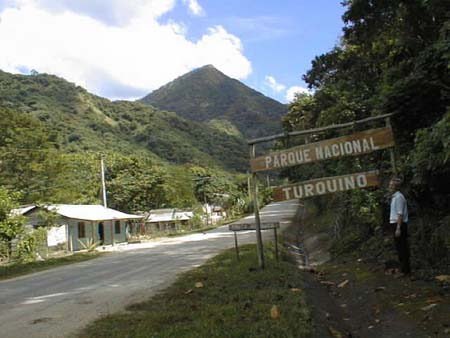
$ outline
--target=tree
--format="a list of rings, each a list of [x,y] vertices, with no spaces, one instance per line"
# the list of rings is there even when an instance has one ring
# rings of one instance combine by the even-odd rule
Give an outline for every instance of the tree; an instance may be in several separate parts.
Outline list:
[[[1,187],[0,188],[0,241],[6,242],[8,256],[11,256],[11,241],[24,233],[24,219],[19,215],[15,215],[10,212],[14,209],[18,207],[17,199],[18,200],[20,196],[16,193],[11,192]]]

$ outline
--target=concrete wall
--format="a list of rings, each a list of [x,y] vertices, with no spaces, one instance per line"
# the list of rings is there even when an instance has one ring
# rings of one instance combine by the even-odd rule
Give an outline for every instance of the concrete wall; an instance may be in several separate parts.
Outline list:
[[[70,219],[63,217],[56,219],[55,222],[58,226],[66,225],[67,229],[68,249],[71,251],[78,251],[90,246],[94,243],[98,245],[108,245],[125,242],[127,241],[126,232],[126,224],[127,220],[120,220],[120,234],[115,234],[115,221],[105,221],[101,222],[95,221],[87,221],[75,219]],[[26,224],[30,229],[34,226],[38,225],[40,221],[37,215],[37,211],[33,211],[26,215],[27,219]],[[85,237],[81,238],[79,237],[78,228],[78,222],[84,222],[85,232]],[[104,236],[103,244],[101,243],[99,233],[99,224],[103,222]]]
[[[84,221],[71,219],[69,222],[69,237],[73,246],[73,251],[84,250],[85,246],[89,246],[96,242],[98,246],[104,245],[108,245],[125,242],[127,241],[126,234],[126,220],[117,221],[120,222],[120,234],[115,234],[115,221],[104,221],[100,222],[96,221]],[[79,238],[78,227],[78,222],[84,222],[85,226],[85,238]],[[103,225],[103,242],[100,236],[101,222]]]

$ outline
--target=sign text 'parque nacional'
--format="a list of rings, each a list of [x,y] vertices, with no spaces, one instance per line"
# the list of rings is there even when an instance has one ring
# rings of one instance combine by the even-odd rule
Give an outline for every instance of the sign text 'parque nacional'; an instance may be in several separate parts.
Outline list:
[[[294,199],[300,199],[322,195],[332,193],[340,192],[355,189],[379,186],[378,171],[372,171],[370,172],[358,173],[347,175],[321,178],[317,179],[300,182],[298,183],[274,188],[272,197],[276,201],[280,201]]]
[[[374,151],[391,147],[395,145],[392,131],[390,127],[374,129],[356,133],[349,135],[317,142],[294,147],[251,159],[251,168],[253,172],[263,171],[277,169],[309,163],[324,160],[337,158],[345,156],[355,156],[369,153]]]

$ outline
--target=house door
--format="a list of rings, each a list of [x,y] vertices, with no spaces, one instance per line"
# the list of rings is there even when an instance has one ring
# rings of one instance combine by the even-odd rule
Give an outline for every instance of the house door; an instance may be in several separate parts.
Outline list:
[[[100,222],[98,225],[98,230],[99,240],[100,244],[103,244],[104,242],[104,226],[103,222]]]

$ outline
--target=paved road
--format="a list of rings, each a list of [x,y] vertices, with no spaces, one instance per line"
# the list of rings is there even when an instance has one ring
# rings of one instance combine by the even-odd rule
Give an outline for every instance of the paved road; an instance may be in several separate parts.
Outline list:
[[[144,300],[173,282],[177,274],[202,264],[209,258],[221,251],[234,245],[233,234],[224,226],[204,234],[197,234],[147,243],[140,245],[123,247],[121,251],[112,253],[90,261],[61,267],[27,276],[0,282],[0,337],[5,338],[68,337],[93,320],[101,316],[122,310],[126,305]],[[284,202],[273,204],[262,209],[262,222],[282,221],[282,227],[286,226],[296,213],[299,204],[293,202]],[[254,231],[239,232],[239,244],[254,242],[255,235]],[[272,232],[263,232],[263,239],[270,239]]]

